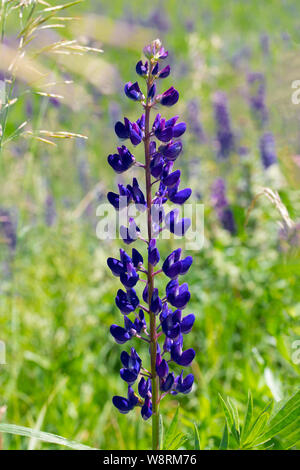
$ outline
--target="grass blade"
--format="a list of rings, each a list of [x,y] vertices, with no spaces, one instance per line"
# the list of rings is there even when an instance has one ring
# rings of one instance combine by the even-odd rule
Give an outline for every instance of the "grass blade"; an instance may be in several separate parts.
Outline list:
[[[198,428],[196,423],[194,423],[194,440],[195,438],[194,445],[194,449],[196,450],[200,450],[200,438]]]
[[[178,423],[179,411],[179,406],[176,410],[176,411],[169,427],[166,433],[164,447],[165,450],[168,450],[176,434],[176,431]]]
[[[228,428],[227,423],[225,423],[224,429],[221,441],[220,443],[219,450],[227,450],[228,448],[229,439]]]
[[[69,440],[63,437],[53,434],[39,431],[29,428],[12,424],[5,423],[1,424],[0,422],[0,432],[32,438],[40,440],[44,442],[65,446],[77,450],[98,450],[98,449],[87,446],[74,441]]]
[[[252,396],[250,390],[248,393],[248,400],[246,413],[244,423],[242,430],[241,437],[241,442],[243,443],[247,437],[248,436],[251,423],[253,415],[253,401]]]

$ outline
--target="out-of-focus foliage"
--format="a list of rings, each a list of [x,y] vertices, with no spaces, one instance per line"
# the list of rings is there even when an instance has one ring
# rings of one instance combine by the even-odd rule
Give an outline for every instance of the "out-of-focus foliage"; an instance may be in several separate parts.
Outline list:
[[[144,44],[155,37],[160,37],[169,51],[173,77],[181,97],[175,112],[186,117],[188,129],[184,139],[183,176],[193,189],[194,198],[205,204],[205,243],[203,249],[193,253],[194,263],[189,275],[192,298],[188,309],[196,314],[196,324],[187,341],[198,352],[192,367],[196,382],[193,393],[162,404],[166,440],[171,421],[180,401],[180,429],[187,437],[181,444],[188,449],[200,444],[201,449],[217,449],[226,439],[223,410],[218,395],[231,397],[242,417],[246,414],[248,390],[252,391],[254,418],[272,400],[278,402],[293,395],[299,385],[300,294],[299,285],[300,264],[298,239],[286,231],[278,208],[266,197],[258,198],[246,224],[247,212],[255,196],[265,187],[277,192],[294,225],[300,220],[299,106],[291,103],[292,81],[300,79],[298,9],[296,0],[272,0],[268,2],[173,0],[147,2],[114,0],[103,2],[89,0],[56,15],[74,19],[61,21],[65,27],[42,29],[28,46],[11,98],[18,97],[9,110],[5,133],[10,137],[26,121],[25,130],[56,142],[56,147],[20,136],[7,142],[2,149],[0,163],[1,211],[0,215],[1,253],[0,339],[6,343],[6,365],[0,365],[0,405],[7,405],[5,422],[66,437],[92,447],[107,449],[144,449],[150,446],[150,423],[141,423],[135,412],[123,417],[112,407],[111,396],[120,392],[119,367],[119,349],[109,334],[109,326],[121,320],[114,303],[115,283],[106,267],[106,257],[117,252],[119,243],[99,241],[96,236],[96,207],[116,181],[105,160],[118,144],[112,125],[125,114],[134,119],[135,108],[123,95],[123,82],[131,81]],[[227,160],[218,160],[213,104],[215,91],[226,92],[236,147]],[[211,203],[211,185],[216,178],[225,178],[229,203],[236,221],[237,234],[232,236],[221,227]],[[268,122],[261,125],[251,111],[249,101],[252,90],[247,78],[252,71],[264,74]],[[18,43],[19,24],[8,18],[1,52],[0,79],[9,78],[8,68]],[[274,134],[278,162],[265,170],[261,162],[259,140],[266,131]],[[56,448],[56,444],[43,444],[38,440],[4,434],[4,448]],[[81,48],[103,49],[104,53],[78,51],[71,56],[63,45],[58,53],[46,48],[46,44],[72,41],[75,36]],[[3,226],[8,211],[17,234],[15,247]],[[51,138],[48,133],[66,132],[88,136],[65,141]],[[161,243],[162,260],[170,251],[170,242]],[[273,437],[278,448],[285,448],[285,440],[279,435]],[[167,78],[162,85],[166,90],[170,82]]]

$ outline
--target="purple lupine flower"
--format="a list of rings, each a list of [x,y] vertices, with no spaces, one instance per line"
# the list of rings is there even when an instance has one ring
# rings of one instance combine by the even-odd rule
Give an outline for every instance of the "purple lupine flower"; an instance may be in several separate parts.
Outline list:
[[[186,394],[190,392],[192,388],[192,386],[194,382],[194,377],[192,374],[188,374],[183,380],[183,370],[180,375],[176,380],[175,378],[176,388],[175,387],[176,392],[177,392]]]
[[[165,220],[166,226],[170,231],[170,232],[175,234],[178,236],[183,236],[185,233],[189,228],[191,224],[191,223],[190,219],[186,218],[178,219],[179,212],[176,209],[171,211],[166,215]]]
[[[156,246],[156,241],[155,239],[151,239],[149,244],[148,247],[148,258],[150,263],[154,266],[158,263],[160,259],[160,255],[158,250]]]
[[[166,289],[166,296],[169,303],[173,306],[179,309],[184,309],[187,305],[190,299],[190,293],[188,289],[188,285],[189,284],[185,283],[181,285],[180,286],[177,279],[173,279],[167,284]]]
[[[263,53],[266,57],[269,56],[270,52],[270,39],[268,35],[268,34],[265,33],[260,36],[260,42],[261,48]]]
[[[153,124],[152,129],[157,139],[163,142],[169,142],[173,138],[177,138],[181,137],[184,133],[186,129],[186,124],[183,122],[177,124],[178,116],[173,117],[172,119],[166,120],[162,118],[160,114],[157,114]]]
[[[137,336],[137,335],[146,330],[146,325],[145,318],[143,310],[140,309],[139,313],[133,322],[126,316],[124,316],[124,327],[115,324],[111,325],[110,330],[111,335],[114,337],[115,341],[119,344],[123,344],[130,340],[133,336]]]
[[[146,61],[144,65],[143,61],[139,61],[136,65],[136,73],[141,76],[146,77],[148,72],[148,62]]]
[[[167,161],[175,161],[178,157],[182,150],[182,144],[179,140],[175,142],[171,141],[169,143],[165,145],[160,145],[159,150],[163,156],[164,156]]]
[[[121,354],[121,361],[124,367],[120,371],[120,377],[130,385],[133,385],[138,378],[141,367],[142,362],[136,350],[132,346],[131,350],[130,355],[124,350]]]
[[[126,201],[126,206],[127,206],[132,198],[132,194],[129,188],[121,184],[118,185],[119,193],[110,192],[106,195],[108,200],[116,210],[118,210],[123,207],[122,206],[122,202]]]
[[[144,47],[143,51],[146,57],[156,63],[160,60],[164,59],[168,57],[168,51],[166,51],[162,45],[160,40],[156,39],[150,44]]]
[[[226,195],[226,188],[224,180],[219,178],[214,181],[212,187],[211,196],[212,204],[216,211],[218,217],[224,229],[228,231],[233,235],[236,233],[236,227],[233,213],[229,206],[229,204]]]
[[[125,243],[129,245],[133,242],[138,238],[138,234],[140,231],[139,227],[137,226],[135,221],[134,218],[129,218],[128,225],[129,223],[128,227],[122,226],[120,226],[120,234],[124,242]]]
[[[268,118],[268,111],[265,102],[265,78],[263,74],[259,73],[249,73],[247,77],[247,81],[250,89],[249,96],[249,101],[250,107],[254,117],[259,125],[262,126],[267,122]]]
[[[172,279],[176,279],[179,275],[183,275],[187,273],[194,259],[190,256],[188,256],[182,260],[180,260],[181,254],[181,249],[179,248],[171,253],[166,259],[163,264],[162,268],[165,274]]]
[[[147,211],[147,240],[143,235],[134,218],[129,216],[127,224],[120,227],[120,234],[124,242],[128,245],[139,239],[147,244],[147,258],[146,263],[139,251],[133,248],[131,256],[121,248],[119,258],[108,257],[107,264],[113,275],[119,278],[123,288],[117,291],[115,302],[124,319],[124,325],[113,324],[110,329],[111,335],[118,344],[125,344],[135,339],[148,343],[150,356],[148,371],[134,347],[129,352],[123,351],[121,355],[122,367],[120,371],[121,378],[129,385],[127,397],[113,396],[113,404],[124,415],[138,405],[141,409],[141,416],[145,421],[152,416],[153,424],[153,448],[158,449],[158,404],[166,394],[190,393],[194,378],[190,373],[184,379],[183,372],[177,377],[170,369],[173,363],[185,367],[190,365],[195,356],[195,350],[183,348],[183,336],[191,332],[195,319],[194,313],[182,316],[182,310],[186,308],[191,296],[187,283],[179,284],[178,278],[188,272],[193,261],[191,256],[181,256],[181,249],[175,250],[165,258],[161,270],[157,267],[161,261],[156,237],[159,232],[166,229],[177,235],[183,235],[191,224],[190,219],[180,218],[178,208],[165,213],[164,204],[168,201],[181,205],[191,196],[191,188],[180,189],[181,172],[173,167],[182,151],[182,143],[179,139],[186,131],[186,124],[178,121],[178,115],[167,119],[157,114],[154,121],[150,120],[150,112],[154,105],[172,106],[178,101],[179,93],[173,86],[160,95],[156,95],[156,80],[166,78],[170,72],[170,66],[160,67],[159,61],[166,58],[168,54],[159,40],[155,40],[143,50],[148,60],[137,62],[136,73],[146,80],[147,90],[143,94],[138,84],[130,82],[125,85],[125,94],[135,101],[140,101],[145,113],[134,123],[125,118],[123,123],[119,121],[115,126],[116,135],[122,140],[129,139],[134,146],[144,141],[145,153],[145,163],[138,162],[127,147],[119,147],[117,154],[109,155],[108,162],[117,173],[123,173],[132,166],[142,168],[145,173],[145,186],[137,176],[132,180],[132,184],[119,184],[117,192],[110,191],[107,196],[108,200],[117,211],[121,209],[121,200],[127,206],[134,204],[139,212]],[[164,296],[160,295],[159,289],[154,286],[154,277],[161,273],[166,275],[168,279]],[[136,291],[140,282],[145,282],[141,297]],[[164,339],[162,354],[158,339],[161,335]],[[136,382],[140,399],[135,394],[132,387]],[[152,186],[157,183],[155,194],[152,194]],[[147,326],[145,312],[151,321]],[[167,353],[169,358],[163,357]]]
[[[122,122],[118,121],[115,126],[115,132],[117,135],[121,140],[125,140],[129,138],[132,144],[136,146],[137,145],[142,142],[143,134],[142,124],[143,120],[141,119],[136,122],[130,122],[125,116],[124,121],[124,125]]]
[[[2,243],[4,242],[8,246],[12,253],[13,252],[14,252],[16,248],[17,242],[16,225],[14,221],[11,212],[8,210],[0,208],[0,236]]]
[[[119,289],[116,296],[115,300],[116,306],[120,309],[121,313],[125,315],[129,314],[135,310],[139,304],[139,300],[134,289],[132,288],[128,289],[125,293],[123,290]]]
[[[187,111],[187,116],[190,132],[194,135],[196,139],[199,143],[203,143],[205,140],[205,136],[202,124],[200,118],[200,112],[198,103],[196,100],[192,100],[188,102]]]
[[[138,385],[138,391],[140,395],[142,398],[146,398],[146,396],[150,396],[151,399],[151,392],[152,388],[151,385],[151,381],[152,380],[148,379],[146,381],[144,377],[142,377]]]
[[[177,103],[177,102],[179,98],[179,94],[177,90],[173,87],[171,87],[161,95],[159,95],[156,97],[156,101],[165,106],[170,107]]]
[[[56,213],[55,200],[52,194],[50,193],[48,193],[45,202],[45,221],[46,223],[49,227],[53,225],[55,222],[57,214]]]
[[[49,100],[49,104],[50,104],[55,108],[59,108],[61,105],[61,100],[60,102],[59,98],[55,97],[50,97]]]
[[[129,82],[125,85],[124,89],[126,96],[131,99],[135,101],[140,101],[144,99],[145,98],[141,91],[139,87],[138,82],[133,83]]]
[[[155,8],[150,15],[149,19],[147,21],[147,26],[154,28],[152,27],[154,27],[158,30],[163,32],[167,32],[169,29],[169,23],[168,19],[167,14],[160,6],[159,8]]]
[[[108,157],[108,162],[111,166],[117,173],[121,173],[126,171],[134,164],[135,160],[134,156],[131,153],[124,145],[122,147],[118,147],[117,150],[118,150],[118,154],[110,154]]]
[[[273,135],[271,132],[267,132],[262,135],[262,136],[260,140],[260,148],[261,160],[264,167],[266,169],[277,162],[277,158],[275,144],[275,140]]]
[[[216,92],[213,99],[215,120],[216,124],[217,133],[218,153],[218,157],[223,159],[228,157],[234,148],[234,135],[231,126],[227,100],[225,93],[221,92]]]
[[[126,414],[135,407],[138,403],[138,398],[135,394],[131,386],[128,386],[128,397],[126,398],[118,396],[114,396],[113,399],[113,403],[116,408],[123,414]]]

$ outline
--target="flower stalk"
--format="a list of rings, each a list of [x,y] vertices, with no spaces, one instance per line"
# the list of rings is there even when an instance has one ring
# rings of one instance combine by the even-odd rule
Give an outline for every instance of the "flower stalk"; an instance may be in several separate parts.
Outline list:
[[[148,299],[150,322],[150,342],[151,370],[152,394],[152,450],[159,450],[159,386],[156,371],[157,336],[156,327],[156,315],[151,311],[150,300],[152,297],[154,286],[154,271],[153,266],[149,261],[149,255],[148,258],[147,276],[148,280]],[[147,205],[147,217],[148,245],[152,239],[152,215],[151,211],[152,207],[152,189],[150,165],[151,161],[150,152],[150,121],[151,103],[149,99],[149,92],[152,84],[151,81],[151,74],[150,72],[147,81],[147,98],[145,108],[145,135],[144,140],[145,162],[146,195]]]
[[[174,373],[169,371],[169,363],[184,367],[190,365],[196,355],[193,349],[183,350],[183,335],[191,331],[195,318],[192,313],[182,318],[182,311],[188,303],[190,296],[187,283],[179,285],[178,277],[187,273],[192,263],[191,255],[181,260],[181,248],[174,251],[165,259],[161,268],[155,268],[161,259],[157,244],[157,236],[163,229],[182,236],[190,225],[190,219],[178,219],[180,211],[176,208],[165,215],[164,204],[168,201],[181,206],[192,194],[189,188],[179,190],[180,178],[180,170],[172,171],[175,162],[182,150],[182,144],[178,139],[186,130],[185,122],[177,124],[178,115],[168,120],[157,114],[151,126],[150,121],[151,109],[158,104],[170,107],[178,102],[179,94],[173,86],[160,95],[156,95],[156,80],[166,78],[170,72],[169,65],[159,70],[159,62],[169,56],[157,39],[144,49],[147,60],[136,65],[136,72],[146,80],[146,98],[137,83],[128,82],[124,88],[126,96],[142,105],[144,113],[136,122],[131,122],[125,117],[124,122],[116,122],[115,131],[120,140],[129,139],[134,147],[144,142],[144,164],[137,162],[134,156],[126,146],[118,147],[118,153],[108,156],[108,162],[117,173],[123,173],[133,166],[144,169],[145,181],[145,197],[137,178],[133,178],[131,185],[118,184],[119,193],[109,192],[107,196],[109,201],[118,212],[134,203],[139,212],[146,213],[147,223],[147,235],[142,234],[134,218],[128,216],[128,226],[120,226],[120,234],[125,244],[129,245],[138,239],[146,243],[147,249],[147,260],[144,267],[144,258],[138,250],[133,247],[131,256],[124,250],[120,249],[120,259],[108,258],[107,263],[113,274],[119,278],[125,289],[119,289],[114,302],[124,316],[124,327],[113,324],[109,330],[118,344],[124,344],[134,338],[145,340],[149,347],[150,363],[148,370],[143,367],[141,359],[134,347],[121,353],[122,367],[119,374],[127,384],[127,397],[113,396],[113,404],[121,413],[126,414],[136,406],[140,406],[142,419],[147,420],[152,416],[152,450],[159,450],[159,404],[167,394],[190,393],[195,378],[190,373],[183,379],[183,371],[176,377]],[[158,289],[154,286],[154,277],[163,272],[169,279],[164,295],[160,297]],[[143,304],[135,290],[139,280],[145,286],[142,293]],[[155,182],[160,184],[153,196],[152,187]],[[138,381],[138,397],[133,389],[133,385]],[[165,336],[162,348],[158,341]],[[155,139],[162,143],[157,149]],[[135,314],[134,320],[128,317]],[[143,274],[147,279],[140,279]],[[172,310],[169,305],[177,308]],[[169,354],[169,359],[164,357]]]

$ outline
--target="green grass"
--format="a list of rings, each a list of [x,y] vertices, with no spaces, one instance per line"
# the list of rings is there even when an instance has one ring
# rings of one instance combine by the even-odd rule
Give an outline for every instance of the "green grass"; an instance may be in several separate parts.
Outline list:
[[[180,402],[180,428],[190,436],[185,446],[190,449],[194,444],[194,421],[198,426],[201,448],[219,448],[225,421],[218,395],[231,396],[244,417],[249,389],[253,394],[254,408],[261,411],[270,399],[287,398],[299,387],[299,366],[292,361],[293,344],[300,336],[299,250],[286,252],[279,250],[278,231],[279,214],[267,199],[259,199],[245,228],[246,211],[261,185],[278,191],[293,220],[300,219],[299,167],[293,166],[291,156],[299,153],[296,123],[296,109],[288,108],[288,115],[282,113],[290,99],[290,80],[299,79],[296,71],[285,74],[283,66],[290,57],[297,59],[299,32],[295,1],[243,2],[169,0],[162,3],[170,25],[167,32],[155,31],[170,51],[174,74],[163,83],[162,88],[174,84],[182,96],[174,112],[186,117],[188,100],[199,100],[204,128],[209,139],[200,146],[189,131],[184,135],[184,153],[180,162],[184,180],[203,195],[205,206],[205,247],[194,254],[194,263],[187,277],[193,295],[188,310],[196,314],[196,324],[185,344],[196,349],[197,355],[192,367],[196,384],[191,395],[167,399],[161,403],[165,421],[169,424]],[[126,393],[119,375],[121,349],[109,336],[109,326],[122,320],[113,300],[119,284],[106,268],[106,257],[117,253],[120,243],[98,241],[95,233],[97,200],[92,204],[90,212],[75,220],[72,214],[87,192],[100,180],[104,190],[114,188],[116,180],[105,160],[117,144],[110,117],[112,105],[121,107],[120,114],[133,119],[138,117],[138,110],[122,95],[122,82],[135,79],[134,68],[143,46],[142,42],[132,47],[110,45],[105,39],[103,58],[114,67],[119,78],[113,93],[100,95],[89,81],[88,71],[73,77],[91,96],[91,104],[72,111],[67,106],[53,107],[46,99],[34,95],[32,119],[26,110],[27,94],[11,109],[7,131],[12,132],[25,120],[30,119],[34,128],[77,132],[89,136],[89,141],[59,142],[57,148],[18,139],[3,149],[0,166],[1,207],[15,208],[18,214],[18,240],[16,254],[10,262],[6,245],[1,245],[0,339],[7,343],[7,365],[0,367],[0,405],[7,405],[6,422],[51,433],[100,449],[144,449],[150,446],[151,424],[142,422],[138,410],[124,417],[114,409],[111,401],[112,395]],[[258,140],[261,133],[252,120],[245,97],[247,70],[262,71],[267,77],[267,102],[270,113],[270,129],[274,132],[279,159],[278,172],[264,173],[259,158]],[[216,161],[213,145],[214,127],[211,99],[213,92],[221,88],[228,94],[233,126],[251,152],[244,158],[232,154],[229,161],[221,164]],[[90,0],[72,8],[73,16],[94,12],[114,20],[130,20],[139,25],[160,2],[121,1],[99,2]],[[226,178],[229,198],[238,224],[238,235],[232,238],[220,227],[210,204],[210,185],[218,175]],[[44,224],[44,203],[48,190],[54,196],[57,213],[56,223],[50,228]],[[4,434],[4,449],[27,449],[30,442],[27,438]],[[245,46],[251,49],[251,58],[244,57],[238,68],[232,67],[230,58]],[[260,47],[260,36],[263,32],[270,36],[270,55],[265,58]],[[79,184],[78,166],[83,161],[88,168],[86,187]],[[37,441],[34,448],[60,448],[55,444],[48,444]],[[165,257],[170,249],[167,242],[161,244],[161,258]],[[194,21],[193,32],[187,31],[185,25],[188,20]],[[69,73],[68,67],[62,63],[57,67],[61,73]],[[287,43],[280,37],[286,31],[292,40]],[[7,36],[15,33],[12,25],[8,24]],[[43,64],[51,64],[49,57],[40,57]],[[196,159],[197,175],[190,163]],[[141,354],[147,355],[147,347],[141,347]],[[19,92],[26,86],[17,82]],[[286,87],[278,88],[284,78]],[[247,174],[251,184],[244,185]],[[66,36],[72,35],[67,27]]]

